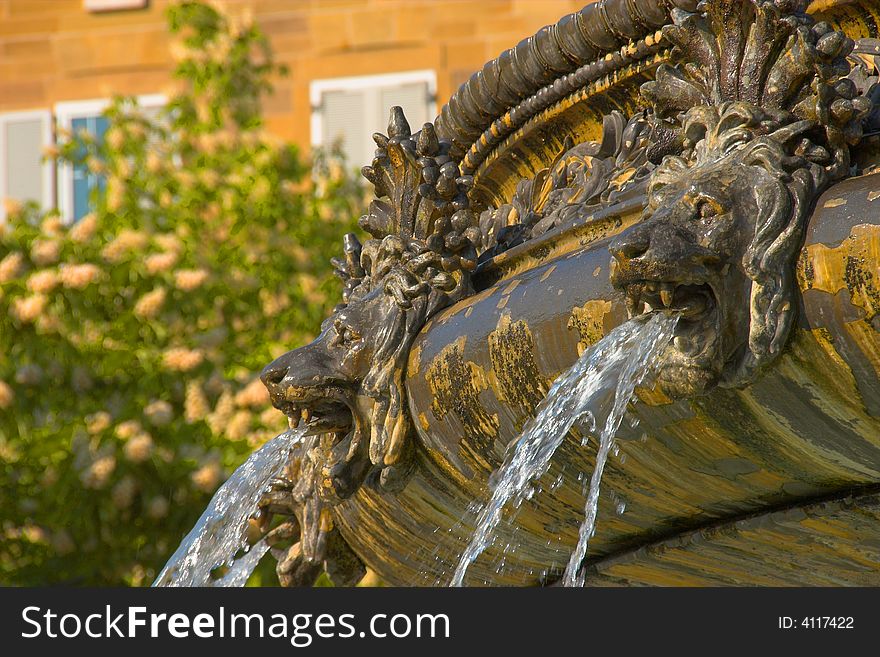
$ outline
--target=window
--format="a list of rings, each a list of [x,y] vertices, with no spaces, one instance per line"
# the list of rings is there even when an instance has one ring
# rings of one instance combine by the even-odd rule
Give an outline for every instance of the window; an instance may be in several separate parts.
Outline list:
[[[53,174],[51,161],[44,161],[43,152],[45,147],[52,143],[52,131],[51,114],[47,109],[34,111],[0,114],[0,200],[11,199],[20,202],[36,201],[46,210],[53,205]],[[4,204],[0,203],[0,222],[6,218]]]
[[[389,111],[392,106],[401,106],[413,130],[418,131],[424,123],[433,120],[436,110],[436,76],[433,70],[425,70],[382,75],[328,79],[312,81],[310,90],[312,109],[312,143],[316,146],[328,146],[338,139],[342,139],[343,149],[350,165],[359,167],[371,163],[376,146],[372,139],[372,133],[386,131]]]
[[[71,223],[77,221],[90,211],[90,195],[94,189],[103,187],[105,183],[101,176],[91,172],[85,166],[60,163],[58,171],[58,203],[62,218]],[[55,112],[59,127],[65,128],[75,134],[82,129],[92,133],[100,142],[108,127],[108,121],[102,114],[111,101],[105,99],[97,100],[56,103]],[[161,95],[146,95],[137,97],[139,105],[149,114],[151,110],[156,111],[164,105],[167,99]]]

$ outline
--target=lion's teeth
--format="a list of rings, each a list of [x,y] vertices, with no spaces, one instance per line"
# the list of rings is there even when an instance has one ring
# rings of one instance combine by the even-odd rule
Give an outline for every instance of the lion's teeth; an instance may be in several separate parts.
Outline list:
[[[310,409],[306,408],[302,410],[302,419],[307,423],[311,420],[312,414]]]
[[[667,308],[671,306],[673,299],[673,290],[671,284],[664,284],[660,291],[660,297],[663,304]]]
[[[654,309],[650,303],[646,302],[645,301],[644,308],[644,312],[647,313],[653,312]]]
[[[686,343],[683,337],[679,336],[675,336],[673,341],[674,347],[680,351],[684,350],[686,346]]]

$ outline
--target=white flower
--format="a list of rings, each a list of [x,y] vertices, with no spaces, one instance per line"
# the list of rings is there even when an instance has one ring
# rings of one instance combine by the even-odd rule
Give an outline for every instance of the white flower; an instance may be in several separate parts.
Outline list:
[[[46,269],[35,272],[28,278],[27,285],[28,289],[32,292],[39,293],[47,293],[54,289],[59,284],[59,275],[57,271],[50,269]]]
[[[185,291],[190,291],[197,288],[203,284],[208,277],[208,272],[202,269],[196,270],[180,270],[175,273],[175,283],[178,288]]]
[[[97,281],[103,271],[96,265],[88,263],[82,264],[66,264],[61,266],[60,271],[62,285],[67,288],[80,290]]]
[[[43,312],[47,303],[47,298],[41,294],[35,294],[27,297],[18,298],[13,301],[12,308],[12,313],[21,323],[33,323]]]
[[[165,352],[163,359],[165,366],[172,370],[185,372],[193,369],[203,362],[204,358],[204,354],[198,350],[192,350],[184,348],[171,348]]]
[[[159,287],[142,296],[135,305],[134,312],[136,316],[146,319],[157,317],[165,302],[166,296],[166,289]]]
[[[17,277],[22,271],[24,263],[24,256],[19,252],[11,252],[0,261],[0,283],[6,283]]]

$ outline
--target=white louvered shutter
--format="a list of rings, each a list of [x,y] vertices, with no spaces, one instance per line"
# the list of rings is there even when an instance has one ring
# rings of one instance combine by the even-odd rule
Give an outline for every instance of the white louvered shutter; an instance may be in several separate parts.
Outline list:
[[[0,197],[13,199],[20,202],[35,201],[43,205],[47,205],[50,189],[46,174],[46,165],[43,160],[43,150],[46,145],[49,128],[49,113],[37,112],[30,114],[0,117],[0,176]]]
[[[420,130],[422,126],[433,118],[429,116],[429,105],[430,101],[428,87],[425,82],[417,82],[382,88],[380,94],[380,112],[383,119],[381,127],[384,133],[390,109],[393,105],[402,107],[413,132]]]
[[[386,133],[390,109],[393,105],[402,107],[413,131],[421,129],[422,125],[432,119],[433,103],[428,79],[432,79],[432,72],[425,72],[429,75],[417,77],[410,73],[399,76],[394,74],[332,80],[317,81],[318,86],[323,87],[318,97],[316,110],[320,119],[320,129],[313,135],[314,143],[327,147],[341,139],[348,165],[355,169],[371,163],[376,149],[372,136],[376,132]]]
[[[324,92],[322,99],[322,128],[321,143],[329,148],[338,140],[342,141],[343,149],[346,155],[348,165],[352,167],[360,167],[370,163],[375,147],[371,138],[372,132],[368,132],[366,127],[368,119],[365,115],[368,90],[335,90]]]

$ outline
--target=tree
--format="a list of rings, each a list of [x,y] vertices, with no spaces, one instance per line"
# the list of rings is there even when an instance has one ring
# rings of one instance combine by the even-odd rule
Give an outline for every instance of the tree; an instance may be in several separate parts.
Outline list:
[[[93,191],[94,211],[68,228],[54,211],[42,216],[32,207],[16,208],[0,237],[0,474],[0,580],[12,584],[148,584],[230,470],[256,446],[286,427],[283,415],[271,408],[257,373],[275,356],[310,339],[338,293],[328,265],[342,235],[361,212],[364,190],[335,157],[318,157],[312,170],[303,165],[294,146],[277,140],[263,130],[259,102],[281,70],[273,63],[268,41],[254,25],[238,23],[205,4],[187,1],[168,8],[180,88],[159,116],[146,115],[132,99],[117,98],[107,112],[110,125],[102,141],[87,133],[71,135],[53,156],[88,167],[106,182]]]

